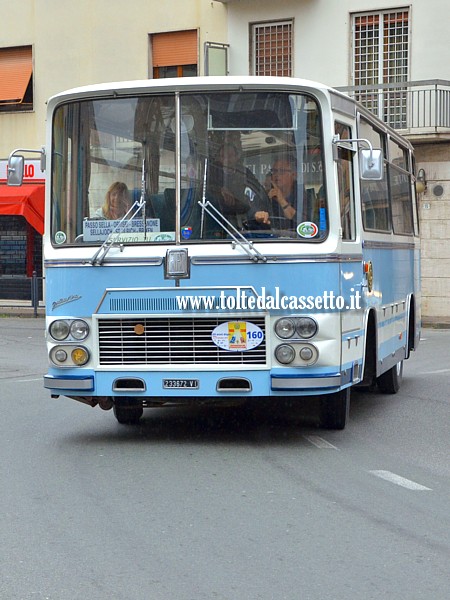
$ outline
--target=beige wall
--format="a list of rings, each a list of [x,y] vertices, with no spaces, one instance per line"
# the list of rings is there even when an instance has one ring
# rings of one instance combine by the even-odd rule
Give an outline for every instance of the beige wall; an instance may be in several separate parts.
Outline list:
[[[422,263],[422,296],[424,321],[437,321],[450,320],[450,143],[427,145],[419,147],[416,155],[420,165],[425,170],[427,181],[427,190],[419,196],[421,231]]]
[[[0,158],[6,158],[14,147],[38,148],[45,143],[45,103],[49,97],[63,90],[83,85],[101,82],[149,78],[149,44],[148,37],[149,33],[190,29],[199,29],[199,57],[200,73],[203,74],[203,45],[205,41],[226,42],[226,6],[210,0],[171,0],[170,5],[160,0],[39,0],[0,0],[1,28],[0,46],[33,45],[34,71],[34,112],[25,114],[0,113]]]
[[[334,87],[351,85],[350,76],[350,50],[351,30],[350,13],[355,12],[410,8],[411,45],[410,50],[410,80],[431,79],[435,78],[450,79],[450,47],[448,41],[448,26],[450,14],[450,3],[446,0],[411,0],[404,2],[397,0],[306,0],[284,0],[278,3],[271,0],[229,0],[230,75],[244,75],[249,73],[249,23],[294,18],[295,41],[294,46],[294,76],[321,82]]]

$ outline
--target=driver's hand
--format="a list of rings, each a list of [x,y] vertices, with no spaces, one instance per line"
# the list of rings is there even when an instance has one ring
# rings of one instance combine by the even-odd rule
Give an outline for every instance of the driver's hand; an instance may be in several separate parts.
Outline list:
[[[270,225],[270,216],[268,212],[264,211],[257,211],[254,215],[254,219],[259,223],[265,224],[266,225]]]

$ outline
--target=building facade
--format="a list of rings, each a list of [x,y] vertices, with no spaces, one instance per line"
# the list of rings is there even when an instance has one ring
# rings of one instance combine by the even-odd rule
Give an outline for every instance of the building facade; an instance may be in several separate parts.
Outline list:
[[[223,0],[228,12],[229,71],[231,75],[256,74],[286,75],[320,81],[349,93],[408,138],[415,145],[417,170],[423,180],[421,186],[424,191],[418,195],[421,224],[423,321],[431,323],[450,323],[450,161],[450,44],[446,27],[450,17],[450,5],[447,0],[414,0],[404,3],[394,0],[340,0],[334,3],[327,0],[285,0],[281,4],[268,0]]]
[[[49,97],[63,90],[84,85],[111,81],[211,74],[225,74],[226,6],[208,0],[172,1],[170,11],[165,4],[154,0],[134,0],[130,3],[119,0],[80,0],[75,3],[64,0],[24,0],[14,3],[0,0],[1,21],[0,56],[0,298],[30,299],[31,274],[42,275],[41,255],[39,251],[42,228],[35,212],[43,214],[44,197],[42,175],[32,161],[27,161],[24,186],[15,189],[6,187],[6,163],[10,152],[17,148],[39,149],[45,142],[46,104]],[[36,155],[24,153],[27,158],[36,158]]]
[[[77,86],[108,81],[213,74],[248,75],[283,75],[315,80],[339,88],[356,97],[371,110],[410,139],[416,148],[417,170],[423,180],[419,196],[422,246],[422,285],[424,322],[450,321],[447,299],[450,295],[450,48],[446,32],[450,8],[447,0],[411,0],[407,3],[390,0],[339,0],[285,0],[281,3],[263,0],[193,0],[187,3],[173,0],[170,10],[154,0],[133,0],[132,4],[117,0],[79,0],[76,4],[65,0],[23,0],[19,4],[0,0],[3,24],[0,53],[0,158],[5,160],[13,148],[39,148],[44,140],[46,99],[59,91]],[[37,266],[29,251],[27,260],[18,262],[26,272]],[[8,75],[8,68],[15,64],[14,77]],[[0,170],[0,195],[5,192]]]

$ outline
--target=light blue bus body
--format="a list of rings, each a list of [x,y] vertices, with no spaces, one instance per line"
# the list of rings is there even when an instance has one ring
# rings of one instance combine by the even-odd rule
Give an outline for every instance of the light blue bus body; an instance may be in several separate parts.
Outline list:
[[[167,403],[240,401],[249,398],[317,397],[320,425],[340,429],[346,424],[351,386],[375,386],[390,394],[398,390],[403,362],[418,343],[420,324],[419,247],[411,146],[346,97],[322,85],[300,80],[265,78],[195,78],[187,80],[133,82],[77,89],[54,97],[49,102],[47,153],[47,202],[44,253],[47,335],[49,367],[44,384],[53,396],[66,396],[94,406],[113,408],[120,423],[137,422],[144,408]],[[115,180],[126,180],[132,206],[127,217],[96,222],[107,185]],[[226,187],[229,165],[224,163],[220,183],[213,185],[213,151],[222,143],[238,148],[244,167],[235,167],[233,183]],[[246,221],[231,215],[225,192],[244,180]],[[382,148],[380,177],[362,173],[361,149]],[[294,195],[286,195],[271,170],[282,172],[292,174]],[[131,234],[134,219],[154,230]],[[187,221],[183,222],[189,196],[196,200]],[[113,229],[109,235],[99,233],[102,227]],[[226,218],[218,224],[217,210]],[[273,199],[269,195],[274,188],[279,195]]]

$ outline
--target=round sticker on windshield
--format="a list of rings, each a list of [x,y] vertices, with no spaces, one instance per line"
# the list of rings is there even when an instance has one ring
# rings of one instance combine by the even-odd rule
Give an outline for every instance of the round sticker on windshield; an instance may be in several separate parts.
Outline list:
[[[65,243],[67,238],[66,234],[62,231],[59,231],[55,233],[55,235],[54,239],[55,243],[59,245]]]
[[[297,231],[298,235],[304,238],[312,238],[316,236],[318,232],[318,227],[315,223],[311,222],[301,222],[297,227]]]

